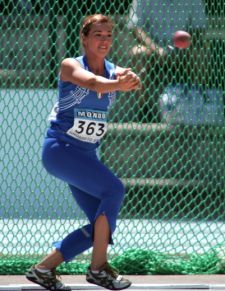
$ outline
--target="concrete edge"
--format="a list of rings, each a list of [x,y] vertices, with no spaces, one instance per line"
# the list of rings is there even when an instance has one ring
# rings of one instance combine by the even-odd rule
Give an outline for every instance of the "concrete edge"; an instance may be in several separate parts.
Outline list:
[[[189,290],[193,289],[210,290],[225,290],[225,284],[132,284],[132,286],[128,289],[134,289],[132,290],[139,289],[146,290],[153,289],[151,290],[163,289],[174,290],[178,289],[185,290],[189,289]],[[45,289],[35,284],[9,284],[5,285],[0,285],[0,291],[7,291],[38,290],[45,290]],[[69,286],[74,290],[98,290],[99,288],[98,286],[89,284],[66,284]]]

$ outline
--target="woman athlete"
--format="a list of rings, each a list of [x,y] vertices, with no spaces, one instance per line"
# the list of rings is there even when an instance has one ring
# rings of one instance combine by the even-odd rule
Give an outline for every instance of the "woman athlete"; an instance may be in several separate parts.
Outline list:
[[[101,139],[107,131],[107,113],[116,96],[116,91],[131,91],[140,88],[140,78],[129,69],[116,66],[105,58],[109,52],[112,44],[113,23],[108,16],[98,14],[85,17],[81,29],[81,40],[85,54],[76,58],[67,58],[62,61],[59,77],[58,87],[59,93],[58,100],[50,115],[51,124],[44,141],[42,156],[43,164],[48,173],[66,182],[69,186],[73,196],[78,204],[87,216],[89,223],[67,235],[63,240],[54,244],[54,250],[36,265],[31,267],[26,274],[27,279],[40,285],[49,290],[70,290],[70,287],[64,285],[56,275],[55,268],[63,262],[69,262],[75,257],[89,248],[93,247],[91,262],[86,275],[86,281],[113,290],[127,289],[132,283],[120,275],[107,262],[107,246],[113,243],[112,235],[116,227],[116,222],[125,192],[123,184],[99,159],[96,153]]]

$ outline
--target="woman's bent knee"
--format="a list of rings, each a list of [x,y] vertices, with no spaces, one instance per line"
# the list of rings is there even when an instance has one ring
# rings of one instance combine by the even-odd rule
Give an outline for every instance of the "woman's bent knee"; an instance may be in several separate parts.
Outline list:
[[[109,196],[111,196],[118,201],[122,201],[124,197],[125,193],[125,188],[122,182],[120,181],[122,180],[117,179],[116,180],[111,188],[107,191]]]

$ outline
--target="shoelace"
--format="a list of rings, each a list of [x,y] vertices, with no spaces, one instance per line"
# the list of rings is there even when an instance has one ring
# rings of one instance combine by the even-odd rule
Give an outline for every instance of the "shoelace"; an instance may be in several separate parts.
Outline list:
[[[111,278],[113,278],[117,279],[119,275],[118,272],[118,270],[117,270],[111,266],[107,263],[106,264],[104,270],[109,274],[113,277]]]
[[[62,283],[61,281],[61,277],[60,274],[55,270],[57,269],[52,269],[50,273],[51,274],[50,278],[49,278],[53,286],[59,287],[64,285]]]

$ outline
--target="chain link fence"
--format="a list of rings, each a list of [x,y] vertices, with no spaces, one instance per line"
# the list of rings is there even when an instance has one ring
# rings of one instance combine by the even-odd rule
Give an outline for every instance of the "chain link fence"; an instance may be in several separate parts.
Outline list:
[[[225,6],[223,0],[203,1],[206,27],[199,32],[192,30],[192,43],[190,48],[160,56],[156,52],[151,54],[142,51],[134,34],[136,24],[132,26],[134,10],[131,1],[53,1],[9,0],[0,2],[0,122],[1,139],[0,156],[1,160],[0,225],[0,274],[20,274],[37,258],[50,250],[52,242],[58,240],[71,230],[85,223],[86,218],[74,201],[66,185],[50,176],[43,169],[40,157],[42,142],[48,123],[48,115],[57,98],[57,77],[60,63],[63,58],[80,55],[79,38],[80,21],[86,14],[109,13],[115,21],[114,42],[109,59],[121,66],[130,67],[142,78],[142,89],[133,93],[120,93],[111,110],[109,118],[109,130],[100,147],[100,157],[122,180],[126,187],[126,194],[115,234],[115,246],[111,247],[110,254],[113,264],[127,274],[155,274],[224,273],[225,214],[225,162],[224,92],[225,44]],[[73,262],[62,267],[64,273],[83,273],[89,257],[88,251]],[[134,47],[139,48],[138,54],[134,54]],[[186,7],[180,7],[179,11],[185,11]],[[158,10],[163,9],[158,1]],[[156,30],[156,22],[151,27]],[[171,40],[164,47],[171,44]]]

